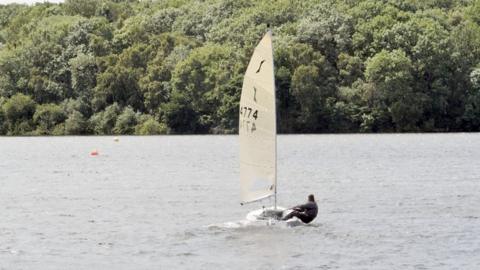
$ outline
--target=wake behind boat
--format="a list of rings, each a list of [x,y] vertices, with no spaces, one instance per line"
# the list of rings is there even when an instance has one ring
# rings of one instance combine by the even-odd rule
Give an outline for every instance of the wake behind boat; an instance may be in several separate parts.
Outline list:
[[[292,210],[277,206],[277,208],[271,207],[258,209],[252,211],[247,214],[246,219],[251,224],[255,223],[257,224],[264,221],[266,225],[273,225],[279,222],[285,223],[286,227],[294,227],[306,225],[310,225],[303,222],[299,219],[295,217],[289,219],[284,221],[282,218],[289,214]]]
[[[279,208],[278,205],[276,209],[273,207],[263,208],[255,210],[252,211],[247,214],[246,219],[250,221],[267,220],[271,219],[280,220],[285,216],[284,212],[288,210],[280,206]]]

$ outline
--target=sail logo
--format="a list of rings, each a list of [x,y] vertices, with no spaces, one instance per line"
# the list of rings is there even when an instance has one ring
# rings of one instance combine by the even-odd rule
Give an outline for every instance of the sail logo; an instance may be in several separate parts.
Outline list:
[[[259,73],[261,70],[263,63],[267,60],[262,60],[260,63],[260,64],[256,72],[257,73]]]

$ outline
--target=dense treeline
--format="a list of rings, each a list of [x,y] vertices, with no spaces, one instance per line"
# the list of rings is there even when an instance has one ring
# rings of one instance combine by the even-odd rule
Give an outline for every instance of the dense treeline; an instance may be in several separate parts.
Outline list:
[[[478,131],[480,127],[480,0],[311,0],[164,0],[160,1],[80,0],[67,0],[62,4],[10,5],[0,6],[0,134],[14,135],[211,133],[234,133],[237,129],[237,113],[243,74],[254,47],[265,31],[267,24],[273,25],[279,112],[279,131],[284,133],[307,132],[392,132],[415,131]]]

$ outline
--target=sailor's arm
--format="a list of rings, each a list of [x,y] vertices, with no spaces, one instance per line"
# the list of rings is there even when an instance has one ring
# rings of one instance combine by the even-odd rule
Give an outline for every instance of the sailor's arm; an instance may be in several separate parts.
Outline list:
[[[301,204],[303,205],[298,205],[292,208],[292,209],[296,211],[303,212],[307,210],[308,208],[307,209],[307,204]]]

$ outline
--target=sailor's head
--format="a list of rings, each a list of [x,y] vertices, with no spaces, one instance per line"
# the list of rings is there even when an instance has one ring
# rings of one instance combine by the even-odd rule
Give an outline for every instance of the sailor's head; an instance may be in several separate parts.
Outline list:
[[[311,193],[308,197],[308,201],[314,202],[315,201],[313,193],[312,195]]]

